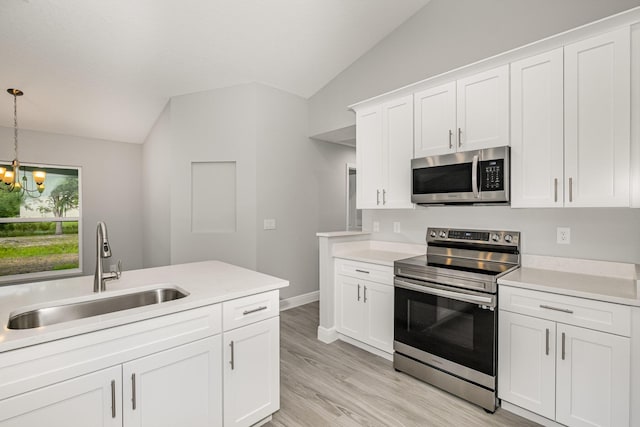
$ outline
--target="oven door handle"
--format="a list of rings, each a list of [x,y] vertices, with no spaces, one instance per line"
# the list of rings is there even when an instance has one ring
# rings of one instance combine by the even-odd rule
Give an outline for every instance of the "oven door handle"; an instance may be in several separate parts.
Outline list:
[[[431,288],[427,286],[418,285],[400,280],[396,278],[394,281],[395,286],[402,288],[419,292],[452,299],[470,303],[485,304],[483,305],[494,306],[493,298],[489,297],[467,294],[453,291],[449,291],[435,288]]]

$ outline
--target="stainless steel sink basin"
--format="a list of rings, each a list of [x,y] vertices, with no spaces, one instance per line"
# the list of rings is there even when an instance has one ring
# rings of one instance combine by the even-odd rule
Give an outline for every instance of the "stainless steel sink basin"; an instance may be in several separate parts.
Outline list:
[[[88,317],[96,316],[119,311],[171,301],[186,297],[188,293],[175,288],[165,287],[110,297],[99,298],[86,301],[56,305],[40,308],[16,314],[11,316],[7,325],[8,329],[30,329]]]

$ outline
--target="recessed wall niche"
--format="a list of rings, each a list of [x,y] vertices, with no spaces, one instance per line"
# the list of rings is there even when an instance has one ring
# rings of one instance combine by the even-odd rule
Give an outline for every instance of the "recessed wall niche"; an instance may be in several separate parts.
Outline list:
[[[228,233],[236,231],[236,161],[213,161],[211,162],[191,162],[191,232],[196,233]]]

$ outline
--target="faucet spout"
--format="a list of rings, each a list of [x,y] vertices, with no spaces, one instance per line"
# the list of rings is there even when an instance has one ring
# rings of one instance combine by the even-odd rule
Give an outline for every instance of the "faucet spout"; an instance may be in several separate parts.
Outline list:
[[[118,261],[117,271],[113,272],[103,272],[103,259],[110,258],[112,254],[111,253],[106,224],[100,220],[97,224],[96,237],[96,266],[94,278],[94,286],[93,291],[98,293],[106,290],[106,281],[119,279],[121,276],[121,261]]]

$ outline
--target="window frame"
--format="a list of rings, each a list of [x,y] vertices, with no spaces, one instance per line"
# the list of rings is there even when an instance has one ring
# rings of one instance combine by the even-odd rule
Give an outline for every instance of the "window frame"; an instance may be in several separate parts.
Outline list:
[[[77,221],[78,225],[78,267],[71,269],[45,271],[10,275],[0,276],[0,287],[15,284],[25,283],[65,277],[80,276],[83,274],[83,228],[82,223],[83,211],[82,170],[82,166],[24,163],[21,162],[20,167],[39,168],[44,169],[49,173],[48,169],[61,169],[76,170],[78,178],[78,217],[56,217],[34,218],[0,218],[0,224],[13,223],[30,223],[53,222],[73,222]],[[12,163],[0,159],[1,165]]]

